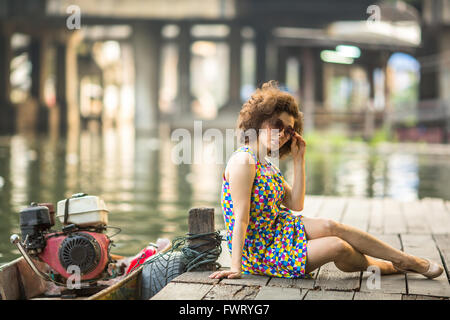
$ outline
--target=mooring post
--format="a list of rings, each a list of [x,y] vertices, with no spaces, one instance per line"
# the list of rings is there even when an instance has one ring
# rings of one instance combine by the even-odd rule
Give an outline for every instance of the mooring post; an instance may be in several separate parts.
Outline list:
[[[211,233],[215,231],[214,216],[214,208],[193,208],[189,210],[189,218],[188,223],[189,233],[192,235],[207,233]],[[208,241],[209,238],[213,239],[215,235],[209,235],[198,239],[194,239],[189,241],[189,247],[191,247],[195,250],[199,252],[204,252],[211,249],[215,248],[215,243],[212,241]],[[209,263],[201,265],[192,271],[215,271],[215,263]]]

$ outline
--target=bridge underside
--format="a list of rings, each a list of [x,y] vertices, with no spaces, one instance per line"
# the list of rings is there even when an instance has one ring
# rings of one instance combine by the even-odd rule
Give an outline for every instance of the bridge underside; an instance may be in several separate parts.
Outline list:
[[[447,84],[448,72],[445,59],[429,59],[449,50],[450,28],[444,25],[422,26],[422,42],[418,44],[397,40],[367,37],[363,34],[350,36],[332,33],[335,21],[350,22],[367,20],[370,1],[350,0],[343,6],[332,0],[311,2],[299,1],[248,1],[238,1],[232,11],[223,7],[216,17],[168,17],[120,16],[118,7],[111,15],[96,15],[87,13],[81,16],[82,29],[91,26],[128,26],[131,32],[124,37],[118,37],[113,33],[104,33],[99,40],[115,40],[131,49],[134,68],[134,123],[138,131],[154,131],[162,118],[178,119],[195,118],[192,107],[194,99],[192,77],[193,45],[200,41],[226,44],[228,54],[228,65],[226,101],[219,106],[219,115],[236,113],[242,104],[243,70],[248,62],[243,57],[244,46],[251,44],[254,49],[254,86],[274,78],[284,85],[292,73],[288,61],[296,60],[294,76],[298,82],[297,96],[305,116],[305,131],[327,127],[336,122],[348,123],[350,128],[359,128],[364,137],[370,138],[377,127],[385,126],[390,130],[401,117],[396,115],[389,100],[392,85],[389,79],[388,60],[393,52],[404,52],[416,57],[421,64],[418,109],[414,111],[418,124],[442,127],[442,140],[446,142],[450,134]],[[54,130],[64,133],[69,126],[80,127],[80,79],[83,74],[101,73],[89,57],[83,60],[79,53],[80,44],[95,41],[83,38],[81,30],[68,30],[66,25],[67,17],[64,10],[58,14],[49,15],[45,3],[38,6],[32,1],[8,1],[0,10],[0,106],[1,131],[8,132],[15,131],[18,113],[25,113],[29,119],[25,126],[34,130],[47,130],[55,120]],[[11,99],[11,61],[17,54],[11,44],[12,36],[17,33],[29,35],[30,41],[26,49],[32,66],[29,98],[18,107]],[[363,73],[369,89],[367,103],[352,106],[345,111],[335,110],[329,89],[333,76],[342,75],[351,78],[359,71]],[[177,88],[174,113],[167,115],[160,109],[163,49],[170,44],[176,44],[177,55],[176,76]],[[333,50],[340,44],[357,46],[361,51],[361,56],[350,67],[326,62],[320,57],[322,50]],[[55,106],[50,109],[44,97],[49,60],[52,64],[55,81]],[[384,75],[384,107],[374,108],[376,89],[374,73],[380,70]],[[226,27],[228,31],[221,37],[210,35],[193,35],[193,28],[201,25]],[[167,38],[162,31],[168,25],[178,27],[177,35]],[[50,52],[54,52],[52,58],[48,59]]]

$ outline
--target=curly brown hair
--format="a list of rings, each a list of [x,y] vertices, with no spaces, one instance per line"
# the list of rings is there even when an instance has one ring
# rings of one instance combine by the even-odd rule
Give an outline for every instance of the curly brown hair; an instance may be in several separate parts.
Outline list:
[[[283,112],[285,112],[294,117],[294,131],[301,135],[303,132],[303,114],[299,109],[298,103],[297,103],[292,95],[279,89],[277,81],[273,80],[270,80],[257,89],[243,106],[239,114],[237,125],[238,130],[241,130],[241,142],[248,143],[248,136],[245,134],[250,130],[255,130],[257,135],[259,135],[259,131],[264,121],[271,119],[278,116]],[[289,155],[291,151],[291,143],[285,143],[279,150],[279,154],[280,158]]]

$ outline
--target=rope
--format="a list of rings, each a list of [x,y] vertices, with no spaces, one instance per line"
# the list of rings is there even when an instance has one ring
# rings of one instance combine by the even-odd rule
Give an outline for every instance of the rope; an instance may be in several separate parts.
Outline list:
[[[218,269],[222,266],[216,261],[222,252],[221,241],[222,243],[222,237],[218,231],[215,232],[203,233],[194,235],[189,233],[185,236],[178,237],[173,240],[171,249],[161,255],[157,254],[151,257],[142,264],[145,265],[149,264],[160,258],[167,260],[169,260],[171,256],[174,252],[182,252],[185,263],[185,268],[184,272],[188,272],[205,264],[214,263]],[[207,244],[214,245],[211,249],[199,251],[198,248]],[[200,239],[204,240],[194,245],[188,245],[187,242],[195,239],[196,240]],[[134,268],[129,272],[131,272],[139,265],[139,261]]]
[[[187,240],[197,239],[201,238],[205,242],[190,246],[186,246],[181,249],[185,258],[188,262],[186,266],[186,272],[205,264],[214,263],[218,269],[222,266],[216,261],[220,255],[222,251],[221,243],[222,239],[221,235],[217,232],[213,232],[209,233],[199,234],[196,235],[188,234]],[[206,244],[210,244],[215,246],[213,248],[202,252],[194,250]]]

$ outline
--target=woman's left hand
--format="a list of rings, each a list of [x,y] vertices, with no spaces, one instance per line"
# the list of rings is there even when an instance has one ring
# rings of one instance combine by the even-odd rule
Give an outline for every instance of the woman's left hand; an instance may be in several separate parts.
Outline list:
[[[291,151],[294,161],[297,161],[304,160],[304,158],[306,150],[306,142],[301,135],[296,132],[295,132],[293,136],[292,137],[291,147]]]
[[[240,279],[241,277],[241,270],[236,270],[232,269],[230,270],[225,270],[217,271],[213,273],[209,276],[209,278],[216,279],[226,278],[231,279]]]

